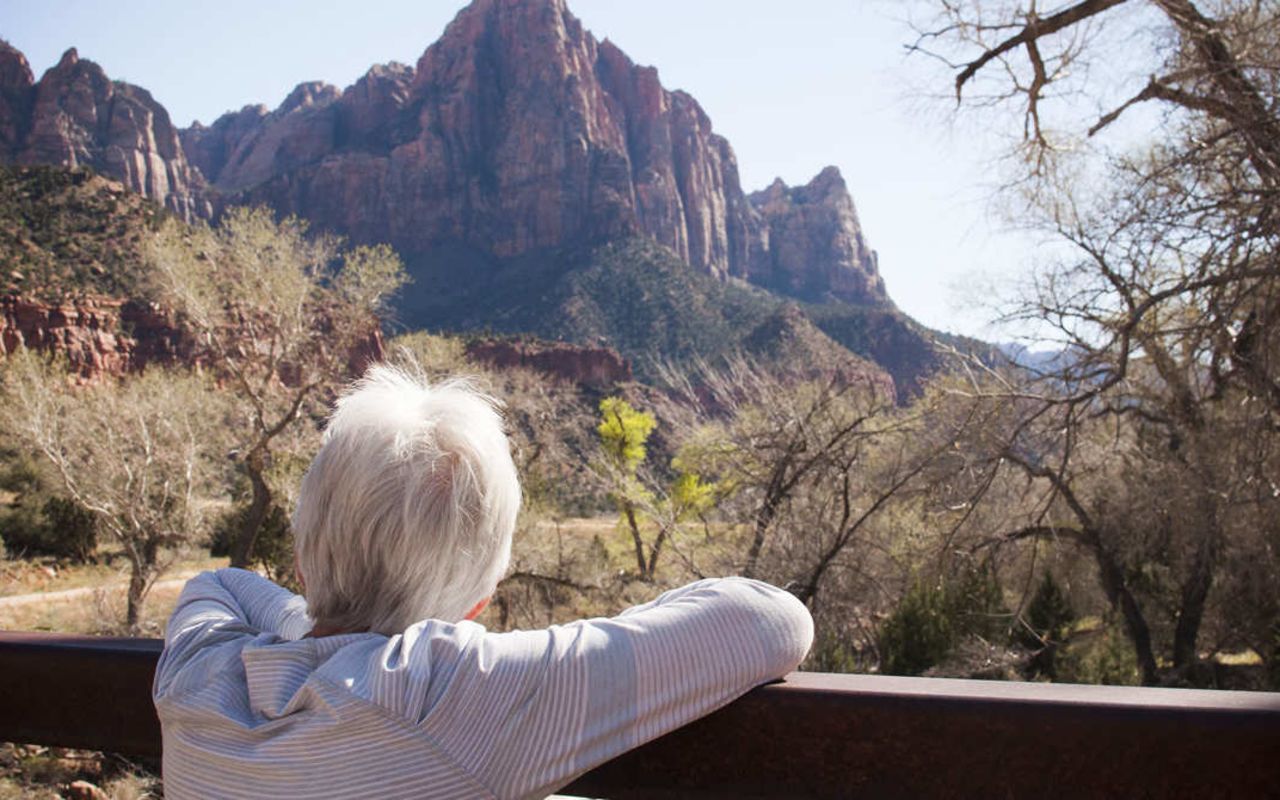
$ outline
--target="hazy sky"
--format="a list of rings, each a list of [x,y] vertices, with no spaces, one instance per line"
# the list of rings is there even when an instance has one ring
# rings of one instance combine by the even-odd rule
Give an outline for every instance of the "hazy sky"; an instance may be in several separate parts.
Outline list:
[[[1007,233],[989,211],[987,183],[994,142],[975,132],[952,132],[945,123],[946,103],[922,98],[920,91],[946,94],[949,78],[920,57],[905,58],[903,46],[914,38],[903,20],[910,2],[884,0],[569,0],[570,8],[598,38],[610,38],[639,63],[656,66],[664,86],[692,93],[736,151],[744,189],[755,191],[780,176],[789,184],[805,183],[829,163],[838,166],[845,177],[892,297],[910,315],[937,329],[993,337],[1000,334],[983,326],[991,314],[975,300],[992,296],[984,287],[1023,275],[1036,252],[1032,239]],[[461,0],[362,0],[358,3],[288,0],[223,0],[219,2],[44,0],[0,0],[0,35],[25,53],[37,78],[70,46],[103,66],[109,76],[148,88],[181,127],[197,119],[207,124],[225,111],[258,102],[274,108],[298,82],[320,79],[345,88],[374,64],[393,60],[413,64],[465,2]]]

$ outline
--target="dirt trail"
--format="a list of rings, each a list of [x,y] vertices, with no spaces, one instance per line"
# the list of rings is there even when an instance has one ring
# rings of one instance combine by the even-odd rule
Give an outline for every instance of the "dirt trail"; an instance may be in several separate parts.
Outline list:
[[[127,587],[127,582],[120,582],[48,592],[40,592],[0,597],[0,609],[15,607],[37,602],[63,602],[91,596],[98,590],[115,591],[124,591]],[[152,591],[181,585],[190,578],[200,574],[200,570],[189,570],[157,582],[152,587]]]

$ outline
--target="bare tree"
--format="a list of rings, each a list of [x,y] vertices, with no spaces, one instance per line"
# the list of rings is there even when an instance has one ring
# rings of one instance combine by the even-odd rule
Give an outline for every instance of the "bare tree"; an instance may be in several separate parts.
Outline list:
[[[686,409],[680,459],[693,472],[713,478],[749,527],[749,536],[740,566],[743,575],[758,576],[764,554],[787,512],[813,500],[806,495],[820,486],[816,505],[807,505],[810,542],[817,540],[822,521],[832,516],[830,536],[802,580],[799,568],[790,576],[806,599],[816,595],[818,584],[835,557],[850,543],[860,526],[883,505],[883,501],[858,509],[855,499],[864,471],[863,457],[870,443],[889,434],[901,421],[894,418],[892,399],[879,393],[875,386],[839,373],[803,378],[766,368],[744,357],[734,357],[718,368],[703,363],[689,374],[667,371],[675,405]],[[679,419],[680,413],[673,409],[665,415]]]
[[[254,542],[274,499],[269,479],[273,449],[281,436],[307,415],[308,408],[382,354],[378,320],[392,294],[406,280],[398,257],[386,246],[343,249],[338,239],[308,235],[304,224],[293,217],[277,224],[268,210],[230,209],[218,228],[171,223],[161,230],[150,248],[155,294],[161,303],[176,310],[197,343],[196,359],[233,387],[244,420],[235,454],[253,489],[243,528],[232,545],[231,564],[246,567],[251,561]]]
[[[218,477],[225,406],[206,382],[194,376],[157,370],[120,380],[109,378],[87,385],[76,385],[63,364],[48,362],[24,350],[6,359],[0,378],[0,431],[47,461],[70,499],[95,516],[101,529],[122,548],[130,567],[126,624],[136,632],[145,598],[154,581],[166,568],[163,551],[186,542],[201,533],[204,500],[222,487]]]
[[[1265,518],[1272,501],[1256,493],[1257,485],[1270,482],[1280,397],[1275,354],[1280,343],[1280,226],[1275,209],[1280,183],[1280,5],[1242,0],[1081,0],[1042,14],[1037,2],[945,0],[915,46],[951,63],[959,107],[1010,115],[1021,123],[1021,158],[1007,188],[1030,202],[1024,222],[1045,227],[1068,246],[1069,256],[1041,267],[1034,291],[1009,316],[1055,332],[1063,352],[1057,362],[1012,379],[987,374],[957,395],[1009,409],[997,430],[983,433],[980,452],[991,475],[1014,469],[1026,482],[1034,514],[999,537],[1004,542],[1050,539],[1071,541],[1093,555],[1104,594],[1123,620],[1146,682],[1185,680],[1197,664],[1202,630],[1225,559],[1254,546],[1256,537],[1239,520]],[[1163,112],[1147,141],[1102,147],[1099,141],[1121,118],[1147,105]],[[1148,72],[1138,82],[1099,82],[1122,75],[1135,62]],[[1103,107],[1089,114],[1082,99]]]

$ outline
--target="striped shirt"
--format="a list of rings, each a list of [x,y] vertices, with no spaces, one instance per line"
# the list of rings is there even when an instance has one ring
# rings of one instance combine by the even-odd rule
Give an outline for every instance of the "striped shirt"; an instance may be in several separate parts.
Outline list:
[[[794,669],[810,647],[813,624],[805,607],[790,594],[763,583],[740,578],[708,579],[666,593],[613,618],[584,620],[540,630],[491,633],[475,622],[422,621],[393,636],[365,632],[304,639],[311,626],[303,599],[251,572],[225,568],[190,580],[169,623],[153,692],[163,731],[163,780],[167,798],[365,797],[466,798],[535,798],[544,796],[605,761],[725,705],[754,686]]]

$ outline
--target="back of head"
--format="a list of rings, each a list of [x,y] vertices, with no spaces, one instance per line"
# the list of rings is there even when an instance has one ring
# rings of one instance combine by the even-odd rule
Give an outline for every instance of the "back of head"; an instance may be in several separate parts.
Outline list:
[[[462,380],[432,384],[403,370],[379,364],[338,401],[325,432],[323,445],[303,480],[292,523],[299,566],[305,581],[309,614],[328,626],[393,634],[424,618],[461,621],[470,609],[493,592],[509,562],[511,539],[520,502],[518,479],[495,402]]]

